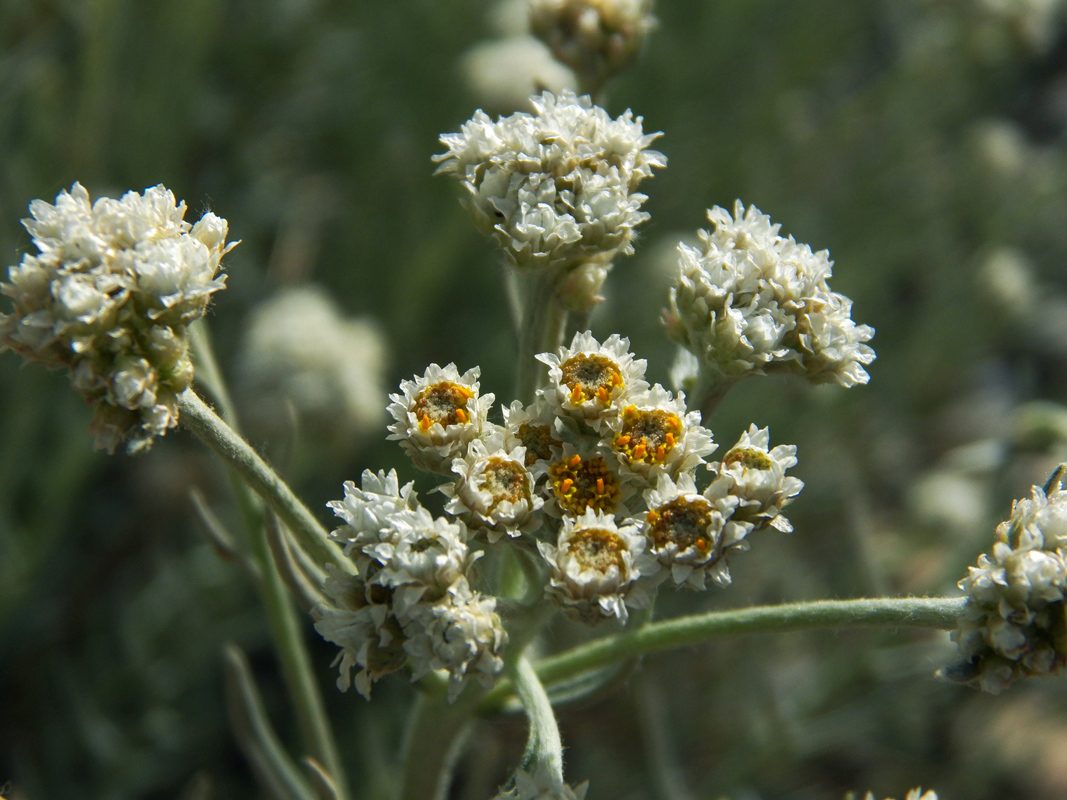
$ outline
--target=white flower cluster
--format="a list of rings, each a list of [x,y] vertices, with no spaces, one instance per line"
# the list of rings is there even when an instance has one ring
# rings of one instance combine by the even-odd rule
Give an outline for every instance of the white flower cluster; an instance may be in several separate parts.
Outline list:
[[[368,470],[363,473],[361,488],[346,482],[344,500],[328,504],[346,524],[331,534],[342,543],[356,570],[355,576],[335,570],[324,586],[332,603],[316,610],[316,629],[325,639],[341,646],[339,686],[344,691],[351,683],[350,669],[357,667],[355,686],[368,699],[373,681],[410,663],[415,680],[434,670],[447,670],[450,676],[449,697],[455,698],[472,675],[489,684],[504,666],[500,655],[507,637],[495,609],[496,600],[470,588],[470,568],[480,553],[471,553],[467,545],[467,530],[462,523],[432,516],[418,501],[410,483],[400,488],[396,472],[374,474]]]
[[[647,35],[656,25],[651,0],[531,0],[529,7],[530,30],[550,48],[556,58],[582,76],[584,84],[592,90],[598,89],[611,77],[625,68],[636,58]]]
[[[121,199],[100,198],[92,204],[85,188],[76,182],[69,191],[60,192],[54,205],[36,199],[30,206],[31,218],[23,221],[39,252],[25,255],[20,264],[11,267],[0,290],[14,301],[14,312],[0,315],[0,350],[10,349],[51,369],[68,368],[74,387],[95,407],[92,428],[96,447],[112,451],[122,443],[132,452],[141,450],[178,423],[176,396],[192,384],[193,368],[188,354],[187,325],[202,316],[213,293],[224,288],[224,276],[218,275],[221,257],[235,245],[226,243],[227,222],[209,211],[194,226],[184,220],[185,203],[176,204],[174,195],[161,185],[146,190],[143,195],[128,191]]]
[[[336,441],[339,446],[350,444],[351,438],[377,428],[383,415],[386,392],[381,381],[387,347],[381,331],[369,321],[344,318],[326,292],[312,285],[284,289],[255,309],[245,335],[240,362],[241,382],[250,407],[250,416],[269,427],[284,417],[283,406],[290,401],[300,414],[303,424],[320,440]]]
[[[932,790],[922,791],[921,787],[909,790],[904,800],[938,800],[937,794]],[[865,796],[864,800],[876,800],[875,796],[872,792],[868,792]],[[886,800],[893,800],[893,798],[886,798]]]
[[[940,672],[950,680],[975,684],[985,691],[997,694],[1018,678],[1057,673],[1067,665],[1067,492],[1056,478],[1047,490],[1034,486],[1030,497],[1015,501],[1010,519],[998,525],[992,554],[983,554],[958,586],[967,593],[967,604],[952,637],[959,645],[960,662]]]
[[[705,463],[715,445],[698,412],[688,412],[684,396],[645,381],[645,361],[633,357],[627,339],[614,335],[601,343],[586,331],[557,352],[537,356],[550,370],[531,405],[516,401],[503,411],[503,427],[488,421],[492,395],[479,396],[476,368],[461,375],[455,367],[431,365],[422,377],[402,383],[403,394],[393,394],[391,438],[398,439],[417,466],[454,477],[451,483],[438,488],[449,498],[444,511],[492,544],[505,540],[539,554],[546,567],[546,592],[570,617],[588,623],[628,619],[628,608],[642,608],[664,580],[702,590],[708,577],[722,587],[730,582],[726,556],[747,549],[749,533],[767,528],[791,530],[781,511],[801,490],[803,483],[784,473],[796,464],[795,447],[770,447],[768,431],[750,428],[720,462]],[[714,477],[703,491],[697,490],[695,470],[704,464]]]
[[[719,206],[707,212],[714,231],[700,230],[701,247],[679,244],[679,275],[671,291],[665,318],[669,335],[697,356],[702,369],[717,382],[770,373],[799,374],[816,383],[836,383],[845,387],[866,383],[870,377],[863,367],[876,357],[867,343],[875,332],[867,325],[856,325],[851,318],[851,300],[827,287],[832,265],[827,251],[812,252],[810,247],[778,234],[780,226],[752,205],[748,209],[738,200],[733,215]]]
[[[635,191],[642,180],[651,176],[653,169],[667,165],[665,156],[647,148],[659,134],[644,135],[639,116],[636,120],[629,111],[614,121],[588,98],[564,90],[558,97],[547,91],[530,99],[536,113],[517,113],[494,122],[481,110],[456,133],[440,137],[448,151],[433,158],[440,163],[437,172],[450,174],[462,182],[468,194],[464,201],[478,228],[498,241],[509,262],[522,270],[547,269],[564,271],[578,267],[606,269],[617,252],[631,253],[634,228],[649,217],[639,209],[647,197]]]

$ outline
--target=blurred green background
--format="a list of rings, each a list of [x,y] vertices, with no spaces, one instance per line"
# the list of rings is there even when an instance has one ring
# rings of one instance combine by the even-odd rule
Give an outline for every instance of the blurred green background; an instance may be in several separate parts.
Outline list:
[[[790,513],[795,534],[767,533],[731,565],[735,584],[726,591],[664,595],[658,617],[761,602],[887,594],[950,594],[1011,506],[1067,452],[1067,164],[1067,26],[1059,3],[1004,0],[737,2],[684,0],[657,7],[660,22],[641,59],[610,88],[608,111],[641,114],[670,165],[642,188],[651,197],[636,256],[618,262],[593,321],[594,334],[627,334],[653,379],[665,382],[674,351],[658,326],[678,243],[704,224],[704,209],[743,199],[837,262],[832,287],[854,299],[853,319],[876,327],[870,385],[848,391],[777,378],[741,383],[707,424],[727,447],[750,422],[771,426],[773,443],[796,442],[806,489]],[[452,181],[431,176],[440,133],[454,131],[485,101],[464,77],[463,53],[501,33],[495,7],[484,0],[412,0],[390,3],[301,0],[0,0],[0,250],[11,265],[33,246],[19,223],[28,203],[82,181],[95,198],[163,183],[189,204],[191,220],[209,208],[227,219],[240,246],[227,257],[228,290],[218,295],[209,319],[221,360],[241,399],[242,334],[255,307],[283,287],[313,282],[325,288],[344,314],[373,319],[388,345],[382,383],[389,388],[434,362],[482,366],[482,388],[510,402],[513,344],[495,252],[467,221]],[[189,436],[177,431],[138,458],[92,453],[86,409],[61,376],[0,355],[0,785],[11,779],[20,798],[259,797],[227,726],[219,647],[230,639],[248,649],[277,727],[296,739],[256,597],[241,571],[216,555],[191,511],[188,488],[198,485],[232,524],[218,469]],[[570,781],[591,780],[590,798],[823,800],[854,789],[898,797],[920,782],[948,800],[1067,797],[1067,685],[1058,679],[1017,687],[998,699],[935,681],[931,675],[953,652],[945,635],[864,631],[733,640],[647,658],[625,687],[560,712]],[[334,689],[333,651],[308,628],[308,638],[358,797],[376,797],[387,784],[413,691],[400,676],[378,684],[372,704]],[[250,433],[317,510],[367,467],[413,472],[379,427],[333,448],[289,418]],[[523,721],[504,716],[479,722],[454,791],[458,799],[489,797],[522,750]],[[575,642],[589,633],[560,621],[554,641]]]

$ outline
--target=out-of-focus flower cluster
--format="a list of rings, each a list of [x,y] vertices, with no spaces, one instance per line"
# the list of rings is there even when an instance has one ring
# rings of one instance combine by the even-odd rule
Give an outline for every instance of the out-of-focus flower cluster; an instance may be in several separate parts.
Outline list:
[[[809,246],[779,235],[779,227],[753,205],[747,208],[738,200],[732,214],[719,206],[707,212],[714,231],[700,230],[700,247],[679,244],[679,275],[671,291],[665,318],[668,334],[695,355],[703,371],[715,382],[731,382],[747,376],[775,373],[799,374],[816,383],[836,383],[845,387],[866,383],[869,377],[863,366],[874,360],[874,351],[866,344],[875,332],[867,325],[856,325],[851,318],[851,299],[829,289],[832,263],[826,250],[813,253]]]
[[[444,511],[477,538],[491,544],[504,540],[541,557],[546,592],[570,617],[592,624],[606,619],[627,620],[629,607],[644,607],[663,581],[703,590],[707,577],[720,586],[728,585],[727,555],[747,548],[749,534],[767,528],[791,530],[781,511],[802,489],[801,481],[784,473],[797,462],[792,446],[770,447],[768,431],[751,427],[720,461],[708,464],[706,458],[715,448],[710,432],[700,424],[700,414],[686,409],[685,397],[644,381],[645,363],[628,351],[628,341],[614,334],[601,344],[588,333],[579,333],[568,347],[537,357],[549,367],[547,379],[530,405],[515,401],[503,411],[503,425],[488,421],[493,396],[480,394],[477,369],[460,374],[454,365],[431,365],[421,377],[403,383],[389,410],[395,421],[389,430],[420,468],[451,477],[440,489],[449,498]],[[704,464],[711,479],[706,487],[697,487],[696,469]]]
[[[595,91],[614,75],[627,67],[636,58],[647,35],[656,25],[651,0],[530,0],[530,30],[550,48],[555,57],[581,77],[586,88]]]
[[[472,674],[487,682],[504,667],[499,654],[508,638],[495,611],[496,600],[471,589],[471,566],[481,553],[472,553],[467,544],[468,532],[461,521],[433,517],[419,502],[410,483],[400,488],[396,472],[374,474],[368,470],[363,473],[361,488],[346,482],[344,500],[328,504],[346,523],[331,536],[342,543],[355,568],[355,575],[334,569],[324,587],[332,602],[317,609],[316,629],[325,639],[341,646],[339,687],[344,691],[351,683],[351,668],[357,668],[355,686],[368,699],[373,681],[410,663],[415,680],[434,670],[447,670],[450,676],[449,697],[457,695]]]
[[[646,198],[636,190],[641,181],[651,176],[653,169],[667,165],[665,156],[647,148],[659,134],[643,134],[640,117],[634,119],[629,111],[615,120],[585,97],[565,91],[556,96],[547,91],[530,99],[536,113],[517,113],[494,122],[481,110],[456,133],[440,137],[448,151],[433,158],[439,163],[438,172],[450,174],[462,182],[468,193],[464,201],[477,227],[498,242],[511,265],[524,270],[539,269],[606,268],[617,253],[631,253],[634,228],[649,217],[640,209]]]
[[[283,290],[255,309],[246,333],[239,364],[242,389],[248,400],[251,419],[262,427],[272,427],[286,417],[283,406],[290,401],[317,442],[348,446],[353,438],[377,428],[383,418],[385,391],[382,381],[387,344],[378,328],[368,320],[344,318],[326,292],[314,286],[300,286]]]
[[[967,604],[952,638],[959,643],[960,662],[941,671],[947,679],[976,684],[983,690],[997,694],[1018,678],[1057,673],[1067,664],[1067,516],[1067,495],[1058,472],[1046,490],[1034,485],[1030,497],[1015,501],[1010,518],[998,525],[992,553],[982,555],[959,585],[967,594]]]
[[[61,191],[53,205],[38,199],[30,205],[31,218],[23,221],[38,250],[10,268],[0,290],[14,301],[13,313],[0,315],[0,349],[10,349],[51,369],[68,368],[74,387],[95,407],[92,428],[96,447],[112,451],[122,443],[132,452],[143,449],[178,422],[177,396],[191,384],[194,370],[188,354],[187,326],[204,314],[212,293],[224,288],[224,276],[218,275],[221,257],[234,245],[226,243],[227,222],[208,211],[194,226],[183,219],[187,207],[160,184],[141,193],[127,192],[121,199],[101,198],[92,204],[85,188],[76,182],[69,192]]]
[[[914,788],[909,791],[904,800],[938,800],[937,794],[932,790],[928,790],[924,793],[921,788]],[[864,800],[878,800],[872,792],[868,792],[865,796]],[[886,800],[893,800],[893,798],[886,798]]]

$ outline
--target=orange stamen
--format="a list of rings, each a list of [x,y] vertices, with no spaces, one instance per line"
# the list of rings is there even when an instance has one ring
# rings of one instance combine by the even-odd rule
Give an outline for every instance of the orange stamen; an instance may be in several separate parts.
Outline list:
[[[643,460],[647,451],[646,441],[643,437],[641,443],[636,446],[633,450],[633,458],[636,460]]]
[[[581,456],[578,454],[573,455],[567,464],[573,468],[577,468],[581,463]]]
[[[598,478],[596,482],[597,488],[599,494],[603,494],[605,490],[604,486],[605,486],[603,478]]]
[[[466,411],[460,407],[455,410],[455,415],[460,423],[465,423],[469,422],[470,418]]]
[[[582,401],[583,396],[581,383],[577,383],[574,387],[571,393],[570,397],[571,403],[577,404]]]
[[[616,444],[623,446],[627,445],[631,441],[632,437],[628,435],[621,435],[616,438]]]
[[[659,445],[656,450],[656,456],[659,461],[664,461],[666,454],[666,449],[663,445]]]
[[[666,445],[672,448],[676,445],[676,439],[673,433],[667,432],[665,435]]]
[[[602,386],[597,389],[597,398],[603,403],[608,403],[608,394],[605,388]]]
[[[572,488],[574,484],[573,480],[569,478],[565,478],[561,485],[562,494],[567,494]]]
[[[433,420],[428,416],[424,416],[419,419],[418,426],[420,430],[424,432],[428,431],[433,424]]]

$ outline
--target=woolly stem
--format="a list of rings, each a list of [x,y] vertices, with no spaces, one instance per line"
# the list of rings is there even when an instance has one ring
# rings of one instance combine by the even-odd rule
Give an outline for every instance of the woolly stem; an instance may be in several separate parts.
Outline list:
[[[562,744],[558,727],[549,698],[533,667],[525,656],[520,656],[507,670],[517,694],[526,712],[529,723],[529,734],[521,768],[530,773],[535,773],[539,767],[545,768],[558,783],[562,784]]]
[[[535,665],[536,674],[543,683],[550,684],[636,656],[665,649],[694,645],[724,636],[763,633],[776,633],[819,628],[886,627],[954,628],[966,602],[965,598],[887,598],[804,602],[707,613],[653,623],[638,629],[599,639],[542,660]],[[502,682],[485,699],[483,708],[498,708],[514,689],[510,684]]]
[[[516,397],[526,403],[533,401],[536,388],[541,382],[544,371],[543,365],[534,358],[538,353],[555,351],[561,343],[568,313],[556,296],[556,279],[553,273],[531,275],[527,278],[524,295],[518,349],[518,368],[516,388]]]
[[[343,568],[346,562],[337,546],[329,538],[326,530],[286,484],[253,449],[222,420],[191,390],[187,390],[178,396],[181,422],[199,439],[231,468],[238,473],[245,482],[276,514],[320,565],[331,563]]]

